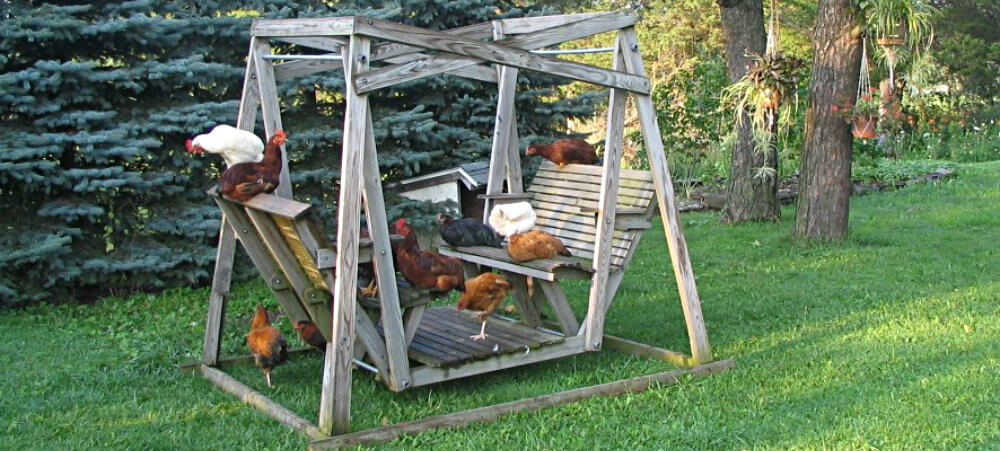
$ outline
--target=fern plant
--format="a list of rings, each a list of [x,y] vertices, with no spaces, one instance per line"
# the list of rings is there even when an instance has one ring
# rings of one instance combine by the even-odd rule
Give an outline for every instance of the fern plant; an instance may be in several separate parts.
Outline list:
[[[787,130],[796,102],[785,100],[796,95],[799,78],[804,61],[791,55],[776,52],[772,54],[750,54],[753,61],[747,74],[740,80],[724,88],[722,95],[723,104],[733,109],[737,126],[743,126],[745,111],[755,138],[761,149],[769,148],[774,138],[774,124],[778,125],[779,134],[784,134]]]

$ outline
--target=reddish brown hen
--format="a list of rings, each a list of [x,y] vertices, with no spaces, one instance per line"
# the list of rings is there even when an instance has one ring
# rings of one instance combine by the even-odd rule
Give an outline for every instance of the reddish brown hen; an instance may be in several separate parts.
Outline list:
[[[498,274],[487,272],[465,281],[465,288],[456,304],[458,310],[469,310],[475,312],[473,315],[482,321],[481,334],[470,336],[472,340],[484,340],[487,336],[485,329],[487,320],[507,297],[508,293],[512,287],[511,283]]]
[[[538,230],[531,230],[526,232],[508,237],[509,244],[507,249],[508,253],[515,262],[524,262],[539,259],[553,258],[557,255],[570,256],[571,254],[564,244],[556,237],[546,232]]]
[[[250,332],[247,338],[247,343],[254,358],[254,362],[263,372],[267,381],[268,387],[272,387],[270,373],[275,367],[288,360],[288,344],[280,331],[272,326],[268,318],[268,310],[262,305],[258,304],[256,312],[252,322]]]
[[[464,275],[461,261],[455,258],[443,256],[435,252],[421,250],[417,241],[415,232],[407,223],[405,219],[401,218],[395,223],[395,233],[402,235],[404,240],[392,244],[396,260],[396,266],[407,281],[419,288],[432,289],[442,291],[449,291],[456,288],[460,290],[464,281]]]
[[[526,155],[539,155],[549,160],[563,168],[566,164],[595,164],[598,160],[596,152],[593,146],[582,139],[578,138],[568,138],[556,141],[550,145],[536,144],[529,145],[526,151]]]
[[[294,325],[295,329],[299,334],[302,341],[316,348],[321,351],[325,351],[327,342],[316,324],[310,321],[304,320],[299,320]]]
[[[256,163],[240,163],[229,167],[221,175],[218,182],[219,186],[219,192],[225,197],[239,201],[245,202],[261,192],[270,193],[278,186],[282,164],[282,153],[281,146],[287,139],[287,134],[280,130],[275,132],[265,145],[263,161]]]

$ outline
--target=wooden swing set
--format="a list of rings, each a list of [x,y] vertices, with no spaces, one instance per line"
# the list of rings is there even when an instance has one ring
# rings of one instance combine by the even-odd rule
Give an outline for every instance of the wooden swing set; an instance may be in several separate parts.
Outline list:
[[[440,32],[359,16],[310,19],[255,20],[237,123],[240,129],[253,130],[259,106],[267,136],[282,128],[276,81],[333,70],[343,70],[346,98],[336,243],[328,243],[326,236],[308,217],[309,205],[292,200],[286,152],[278,192],[238,203],[209,192],[222,210],[223,216],[201,362],[194,367],[212,382],[316,440],[310,443],[311,448],[335,447],[388,439],[432,427],[451,426],[492,419],[511,412],[561,404],[593,396],[644,390],[654,383],[676,383],[681,374],[706,375],[733,366],[733,360],[713,361],[691,265],[677,213],[670,176],[635,32],[636,14],[626,11],[505,19]],[[573,256],[516,264],[501,250],[490,248],[442,248],[440,253],[460,258],[471,276],[479,273],[478,264],[498,270],[512,282],[521,320],[492,320],[487,329],[491,342],[474,342],[467,337],[479,329],[478,321],[452,307],[427,308],[428,295],[397,286],[368,98],[371,91],[442,73],[498,84],[499,92],[485,209],[502,202],[530,201],[539,217],[536,227],[556,235],[568,245]],[[351,379],[354,366],[375,372],[392,392],[602,349],[603,345],[621,351],[672,362],[684,369],[358,432],[350,433]],[[220,342],[237,238],[290,319],[315,321],[327,340],[318,425],[314,425],[217,369],[225,364],[250,360],[246,357],[220,359]],[[514,103],[518,70],[534,70],[611,88],[603,166],[543,164],[527,191],[523,186]],[[641,237],[657,210],[661,215],[690,341],[690,355],[674,352],[604,334],[604,320]],[[569,41],[616,31],[612,69],[558,59],[555,54],[582,52],[547,49]],[[634,97],[651,171],[621,170],[627,96]],[[559,285],[560,279],[591,279],[586,313],[580,322]],[[359,262],[373,265],[378,285],[377,299],[359,296],[357,276]],[[285,55],[271,53],[272,41],[318,50],[323,54]],[[542,288],[529,298],[525,277],[534,277]],[[365,210],[370,238],[360,238],[361,208]],[[558,322],[545,322],[541,313],[547,302]]]

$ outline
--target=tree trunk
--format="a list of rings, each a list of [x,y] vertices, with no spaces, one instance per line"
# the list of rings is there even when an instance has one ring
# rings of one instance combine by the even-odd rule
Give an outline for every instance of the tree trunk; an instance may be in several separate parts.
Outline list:
[[[771,168],[777,171],[777,149],[773,144],[767,149],[761,149],[754,139],[749,119],[744,111],[743,124],[737,131],[737,139],[733,148],[726,206],[722,220],[727,223],[747,221],[774,220],[781,215],[776,195],[777,187],[777,177],[760,176],[760,168]],[[719,0],[723,31],[726,42],[727,70],[730,82],[738,81],[747,73],[751,59],[747,56],[748,52],[763,54],[766,46],[762,0]]]
[[[841,240],[846,236],[848,228],[849,202],[852,189],[851,178],[852,140],[849,124],[838,111],[852,102],[858,86],[860,65],[860,35],[852,0],[820,0],[814,34],[814,62],[810,80],[808,108],[806,112],[806,132],[801,170],[797,211],[793,234],[800,238],[830,241]]]

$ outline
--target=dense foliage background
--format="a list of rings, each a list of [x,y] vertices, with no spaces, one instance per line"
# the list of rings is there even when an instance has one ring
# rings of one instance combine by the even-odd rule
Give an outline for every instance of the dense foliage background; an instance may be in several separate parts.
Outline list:
[[[204,283],[210,274],[219,222],[217,208],[203,195],[221,168],[217,157],[195,158],[183,151],[184,140],[219,123],[234,123],[242,81],[250,21],[255,17],[279,18],[364,14],[440,30],[504,17],[541,14],[540,7],[519,8],[509,1],[459,0],[376,2],[268,1],[191,1],[139,0],[126,2],[14,1],[0,4],[0,111],[5,125],[0,131],[0,203],[6,212],[0,220],[0,304],[46,301],[84,300],[131,290]],[[372,100],[381,167],[388,181],[486,156],[493,124],[496,87],[442,75],[380,92]],[[333,231],[343,104],[341,75],[328,72],[279,85],[296,198],[323,205],[320,216]],[[522,140],[562,133],[568,118],[592,115],[594,95],[558,101],[552,94],[560,80],[535,74],[520,79],[518,104]],[[400,215],[409,207],[426,212],[428,208],[397,202],[390,214]]]

